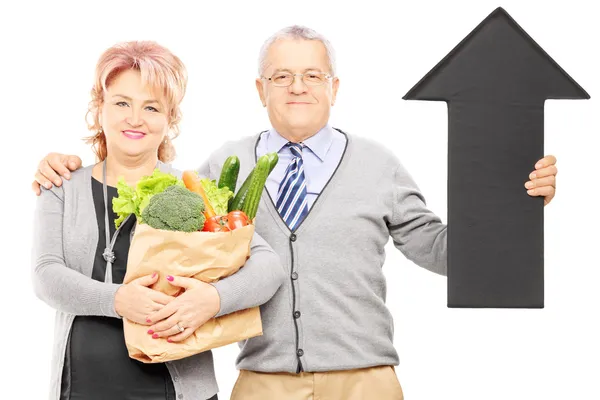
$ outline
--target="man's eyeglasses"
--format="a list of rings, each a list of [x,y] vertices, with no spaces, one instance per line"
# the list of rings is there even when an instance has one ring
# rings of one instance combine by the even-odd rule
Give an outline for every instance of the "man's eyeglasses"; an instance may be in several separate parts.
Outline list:
[[[292,74],[291,72],[283,71],[274,74],[270,78],[262,77],[261,78],[269,80],[274,86],[281,87],[288,87],[293,83],[296,76],[301,77],[304,83],[308,86],[318,86],[322,85],[333,77],[330,74],[316,71],[309,71],[302,74]]]

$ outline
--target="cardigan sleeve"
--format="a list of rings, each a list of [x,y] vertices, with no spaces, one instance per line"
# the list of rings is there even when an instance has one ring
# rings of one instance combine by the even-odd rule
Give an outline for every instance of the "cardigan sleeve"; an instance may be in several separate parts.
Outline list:
[[[34,220],[34,234],[32,256],[32,277],[34,291],[38,298],[57,310],[76,315],[93,315],[120,318],[114,308],[114,299],[116,292],[121,285],[106,283],[94,280],[66,266],[63,249],[70,244],[64,242],[63,227],[64,201],[64,190],[62,186],[49,189],[42,189],[42,193],[37,199]]]
[[[394,244],[407,258],[419,266],[441,275],[447,275],[447,225],[443,224],[440,218],[426,206],[425,198],[412,178],[401,163],[395,170],[391,187],[391,198],[392,217],[388,224],[388,228]]]
[[[221,299],[221,307],[218,313],[217,317],[237,311],[262,305],[272,298],[287,277],[279,257],[263,238],[255,233],[252,240],[250,257],[238,272],[212,284],[217,290]]]

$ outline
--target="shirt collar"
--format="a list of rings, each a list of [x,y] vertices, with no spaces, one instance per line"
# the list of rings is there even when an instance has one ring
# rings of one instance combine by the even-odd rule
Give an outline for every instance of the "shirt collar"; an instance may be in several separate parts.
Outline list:
[[[327,124],[318,132],[303,142],[303,144],[307,147],[323,162],[333,142],[333,135],[332,128]],[[288,140],[280,135],[273,127],[269,132],[267,143],[268,152],[279,152],[288,142]]]
[[[275,129],[271,128],[268,133],[267,138],[267,152],[269,153],[274,152],[279,153],[284,146],[288,143],[288,140],[280,135]]]

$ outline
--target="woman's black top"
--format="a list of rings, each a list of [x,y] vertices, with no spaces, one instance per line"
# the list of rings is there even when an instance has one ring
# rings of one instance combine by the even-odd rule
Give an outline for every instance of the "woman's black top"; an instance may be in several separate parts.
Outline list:
[[[61,400],[175,400],[175,392],[169,372],[165,364],[146,364],[130,358],[124,340],[123,321],[117,318],[98,316],[76,316],[69,337],[62,376]],[[105,247],[105,211],[102,183],[92,177],[92,189],[98,227],[99,238],[93,268],[92,278],[104,282],[106,263],[102,255]],[[125,275],[130,242],[130,235],[136,220],[133,214],[121,229],[114,246],[115,261],[112,267],[113,283],[122,283]],[[112,199],[117,196],[117,189],[109,186],[107,194],[111,239],[116,229],[114,223],[116,216],[112,209]]]

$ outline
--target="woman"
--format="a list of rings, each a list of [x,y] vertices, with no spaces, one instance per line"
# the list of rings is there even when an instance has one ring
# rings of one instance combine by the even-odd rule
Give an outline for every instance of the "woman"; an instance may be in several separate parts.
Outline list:
[[[187,288],[185,292],[176,299],[149,288],[158,278],[157,273],[123,285],[131,236],[135,221],[134,214],[116,232],[111,200],[117,196],[116,183],[121,176],[133,187],[142,176],[149,175],[157,167],[166,172],[178,173],[165,163],[172,160],[174,151],[171,141],[178,133],[180,105],[186,91],[187,73],[180,59],[163,47],[153,42],[127,42],[108,49],[98,61],[89,112],[94,119],[89,129],[95,134],[87,140],[92,144],[100,162],[77,171],[62,186],[43,191],[37,202],[33,265],[34,288],[38,297],[57,310],[50,399],[55,400],[119,400],[218,399],[211,351],[163,364],[144,364],[129,358],[124,339],[122,317],[155,328],[158,322],[171,325],[160,329],[160,336],[149,330],[149,334],[175,341],[182,340],[209,319],[220,313],[222,291],[215,286],[191,279],[175,278],[173,284]],[[243,269],[256,272],[261,268],[280,271],[264,274],[261,290],[266,294],[253,304],[245,303],[244,308],[261,304],[273,295],[283,280],[283,270],[277,257],[261,238],[255,235],[251,248],[251,256]],[[166,309],[163,320],[153,321],[147,319]]]

